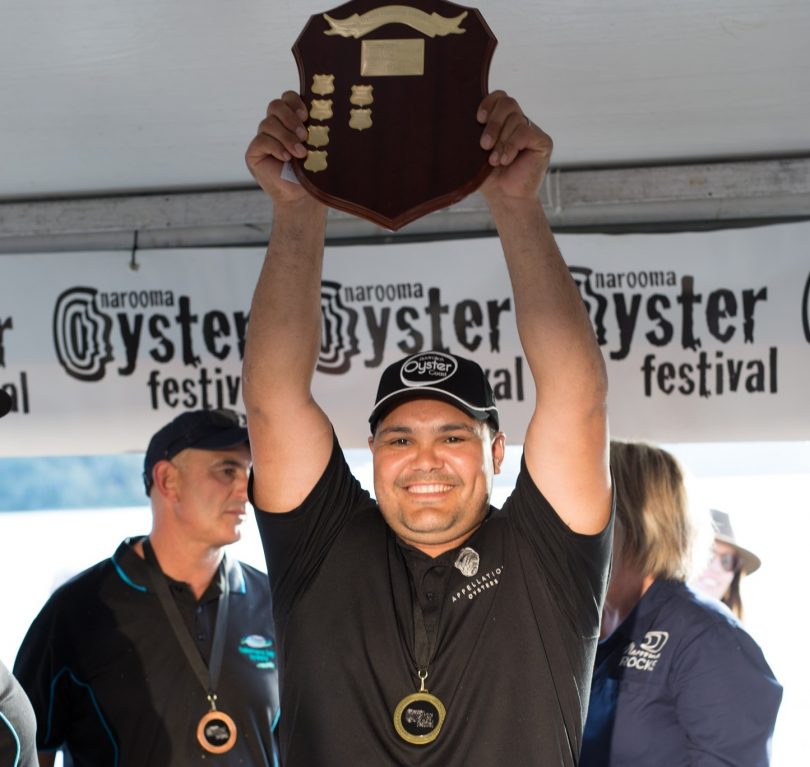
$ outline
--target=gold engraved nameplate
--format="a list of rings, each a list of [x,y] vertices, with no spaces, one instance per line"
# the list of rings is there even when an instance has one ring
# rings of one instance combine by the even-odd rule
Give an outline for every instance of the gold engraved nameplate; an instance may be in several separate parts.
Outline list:
[[[361,42],[361,61],[360,74],[365,77],[376,76],[420,76],[424,74],[424,40],[416,39],[412,40],[388,40],[384,41],[370,40]]]
[[[393,231],[424,215],[458,201],[476,189],[489,174],[488,153],[479,147],[482,130],[476,119],[478,107],[488,91],[489,64],[497,42],[478,10],[442,0],[404,0],[398,4],[375,0],[354,0],[311,17],[292,48],[299,71],[301,97],[309,107],[307,160],[291,160],[294,172],[308,192],[329,206],[358,215]],[[328,131],[311,131],[314,126],[328,123]]]

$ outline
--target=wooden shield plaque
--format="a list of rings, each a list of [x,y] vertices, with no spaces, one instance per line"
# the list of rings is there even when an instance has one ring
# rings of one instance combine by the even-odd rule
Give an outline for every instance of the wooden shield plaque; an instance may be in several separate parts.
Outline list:
[[[291,161],[297,177],[311,194],[326,204],[394,230],[426,214],[452,204],[475,190],[489,174],[488,155],[479,145],[482,127],[476,120],[477,107],[488,91],[489,67],[496,40],[478,11],[441,0],[407,0],[402,4],[386,4],[377,0],[354,0],[330,11],[312,16],[293,47],[300,77],[300,92],[309,110],[307,159]]]

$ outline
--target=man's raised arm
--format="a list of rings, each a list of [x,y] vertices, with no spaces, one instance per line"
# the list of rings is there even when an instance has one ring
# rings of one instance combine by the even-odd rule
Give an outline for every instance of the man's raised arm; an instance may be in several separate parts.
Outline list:
[[[488,203],[502,243],[513,290],[518,329],[523,349],[537,390],[535,409],[525,437],[524,456],[532,478],[563,520],[576,532],[591,534],[601,531],[609,519],[611,491],[608,463],[607,380],[605,365],[583,303],[558,249],[539,199],[539,190],[548,167],[552,149],[551,139],[525,116],[514,99],[499,91],[486,96],[479,109],[479,121],[485,124],[481,142],[483,148],[491,151],[490,160],[493,170],[481,189]]]
[[[286,512],[300,505],[327,465],[332,446],[331,422],[312,398],[311,386],[320,347],[321,310],[320,293],[326,217],[326,208],[299,185],[281,178],[282,164],[293,156],[304,157],[306,107],[296,93],[287,92],[269,104],[267,113],[245,155],[248,169],[273,202],[273,222],[268,249],[252,301],[243,368],[243,388],[254,467],[254,497],[258,507],[271,512]]]

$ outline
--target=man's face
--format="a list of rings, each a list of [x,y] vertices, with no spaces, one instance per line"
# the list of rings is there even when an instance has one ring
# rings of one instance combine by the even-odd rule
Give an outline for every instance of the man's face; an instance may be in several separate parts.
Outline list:
[[[250,451],[246,444],[238,447],[222,450],[201,450],[190,448],[182,451],[170,460],[176,470],[175,499],[173,505],[174,520],[187,540],[201,543],[214,547],[222,546],[238,541],[241,535],[240,527],[246,515],[247,489],[248,474],[251,463]]]
[[[369,442],[373,455],[375,493],[382,513],[388,524],[401,539],[433,556],[459,545],[481,524],[488,508],[493,476],[500,468],[504,454],[504,434],[494,433],[485,425],[445,402],[429,399],[410,400],[393,409],[379,423]]]

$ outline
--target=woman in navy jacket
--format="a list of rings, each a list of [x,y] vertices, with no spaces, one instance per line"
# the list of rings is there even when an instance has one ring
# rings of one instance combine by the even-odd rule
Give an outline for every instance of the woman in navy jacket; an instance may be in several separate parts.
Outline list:
[[[770,744],[782,692],[758,646],[723,605],[702,600],[685,585],[692,530],[686,511],[686,495],[682,472],[675,458],[665,451],[646,444],[613,442],[610,449],[617,501],[613,569],[602,619],[602,639],[598,647],[580,763],[580,767],[708,767],[712,766],[765,767],[769,764]]]

